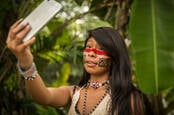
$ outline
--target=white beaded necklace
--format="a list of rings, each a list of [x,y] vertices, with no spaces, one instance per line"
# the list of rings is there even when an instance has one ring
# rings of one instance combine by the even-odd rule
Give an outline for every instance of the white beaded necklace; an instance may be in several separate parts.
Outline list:
[[[109,80],[106,81],[102,83],[97,82],[99,81],[88,81],[88,85],[95,89],[99,88],[100,87],[109,85]]]

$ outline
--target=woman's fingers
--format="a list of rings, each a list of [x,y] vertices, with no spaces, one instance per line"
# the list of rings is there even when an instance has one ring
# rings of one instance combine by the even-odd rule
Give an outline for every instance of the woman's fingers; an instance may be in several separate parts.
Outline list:
[[[24,38],[31,29],[31,26],[28,23],[27,25],[21,25],[21,26],[19,25],[20,27],[17,27],[15,28],[16,30],[13,31],[21,31],[19,32],[15,35],[14,39],[17,44],[21,43],[23,38]],[[25,26],[23,27],[23,26]],[[22,26],[22,27],[21,26]]]
[[[36,38],[34,37],[32,37],[32,38],[22,44],[21,46],[23,49],[27,48],[34,43]]]
[[[25,42],[22,42],[22,40],[27,34],[31,29],[31,26],[28,24],[21,24],[22,20],[21,18],[20,20],[19,20],[12,25],[9,31],[7,40],[6,41],[7,46],[18,59],[19,60],[25,65],[28,65],[25,63],[32,62],[33,58],[33,57],[29,48],[31,44],[32,45],[34,43],[35,39],[34,37],[31,39]]]
[[[13,24],[10,28],[9,35],[9,39],[14,39],[14,38],[17,33],[18,32],[16,28],[18,27],[19,29],[19,24],[21,23],[22,19],[19,20]],[[20,25],[20,27],[21,27],[21,26]]]
[[[10,29],[12,29],[16,27],[17,25],[21,23],[23,19],[22,18],[20,19],[13,24]]]
[[[19,54],[23,52],[25,52],[26,48],[30,46],[30,45],[34,43],[35,39],[34,41],[34,38],[25,42],[22,42],[22,40],[27,34],[31,29],[31,26],[28,24],[21,24],[21,21],[23,20],[19,20],[13,24],[10,29],[6,43],[7,43],[7,46],[13,53],[18,55]]]

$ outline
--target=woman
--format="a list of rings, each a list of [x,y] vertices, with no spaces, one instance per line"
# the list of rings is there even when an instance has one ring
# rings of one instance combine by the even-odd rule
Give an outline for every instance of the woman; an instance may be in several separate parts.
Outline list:
[[[89,114],[94,115],[147,115],[152,115],[151,110],[149,105],[147,105],[148,101],[145,97],[138,89],[133,86],[131,78],[131,66],[127,50],[124,41],[116,30],[108,27],[102,27],[89,31],[89,35],[86,40],[83,54],[84,58],[84,73],[82,78],[78,86],[63,86],[56,88],[50,87],[46,87],[40,76],[37,71],[36,67],[33,61],[33,56],[29,48],[29,46],[33,44],[35,40],[35,37],[23,43],[22,40],[26,34],[30,31],[31,27],[27,24],[21,25],[22,19],[12,25],[9,32],[8,37],[6,42],[8,47],[14,54],[18,60],[18,66],[19,70],[24,77],[29,91],[34,99],[41,104],[47,105],[55,107],[66,106],[70,104],[69,115],[77,115],[75,114],[85,115]]]

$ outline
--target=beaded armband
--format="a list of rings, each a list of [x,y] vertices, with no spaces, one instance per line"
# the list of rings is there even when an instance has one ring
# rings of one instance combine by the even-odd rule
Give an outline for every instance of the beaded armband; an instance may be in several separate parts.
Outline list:
[[[31,66],[26,70],[23,70],[21,66],[20,65],[19,61],[18,60],[17,66],[20,73],[26,80],[34,80],[37,76],[38,74],[35,63],[33,62]]]

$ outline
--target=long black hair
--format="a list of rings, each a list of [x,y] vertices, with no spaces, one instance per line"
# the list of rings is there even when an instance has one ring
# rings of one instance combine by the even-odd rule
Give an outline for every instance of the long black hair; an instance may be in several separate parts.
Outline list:
[[[85,42],[85,47],[87,42],[90,37],[94,37],[94,38],[101,47],[108,53],[111,58],[111,62],[112,62],[110,70],[110,75],[109,80],[111,91],[111,101],[110,112],[112,115],[116,114],[117,115],[132,115],[131,102],[131,93],[133,89],[135,89],[136,88],[132,85],[132,81],[131,77],[132,75],[131,68],[131,64],[129,58],[128,51],[125,43],[124,40],[117,31],[109,27],[100,27],[93,30],[91,30],[88,32],[88,36]],[[83,76],[79,84],[80,87],[84,86],[88,81],[90,76],[91,75],[84,70]]]

